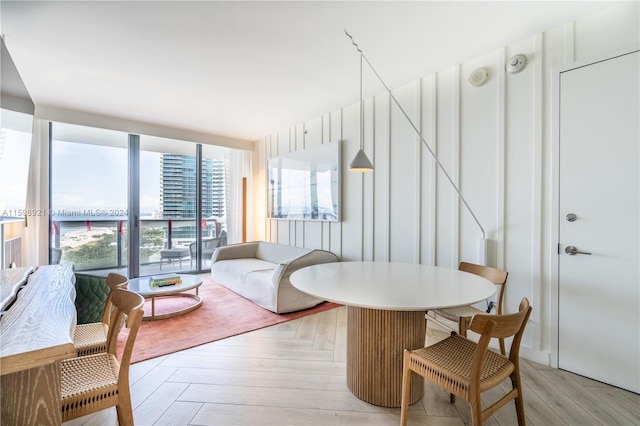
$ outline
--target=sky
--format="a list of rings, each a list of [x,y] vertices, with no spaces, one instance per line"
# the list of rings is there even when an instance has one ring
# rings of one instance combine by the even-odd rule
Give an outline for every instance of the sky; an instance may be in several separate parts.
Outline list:
[[[54,140],[52,154],[52,208],[55,214],[56,210],[82,211],[89,209],[112,211],[127,210],[128,188],[127,149]],[[141,175],[140,192],[141,213],[145,216],[160,208],[160,153],[142,151],[140,158]]]
[[[32,134],[5,128],[0,129],[0,215],[5,216],[23,216],[14,212],[14,210],[25,208],[30,155],[31,135]]]

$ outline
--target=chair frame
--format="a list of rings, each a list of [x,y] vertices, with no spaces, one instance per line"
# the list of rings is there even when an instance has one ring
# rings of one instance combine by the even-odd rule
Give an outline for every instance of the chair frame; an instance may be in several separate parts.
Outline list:
[[[119,425],[133,425],[134,421],[131,400],[129,377],[129,367],[134,344],[143,315],[144,298],[138,294],[122,289],[117,289],[113,291],[112,302],[114,307],[110,317],[110,324],[107,337],[107,352],[78,357],[62,361],[61,366],[63,388],[66,383],[73,383],[72,387],[85,377],[102,376],[95,368],[80,367],[86,359],[88,365],[97,365],[109,371],[116,368],[117,374],[117,389],[111,389],[94,385],[85,389],[77,389],[62,395],[62,422],[64,422],[114,406],[116,407]],[[118,336],[122,323],[130,330],[119,361],[117,356]],[[93,360],[100,361],[93,364]]]
[[[475,346],[468,376],[464,377],[456,373],[448,373],[448,361],[441,365],[436,362],[432,362],[418,350],[412,351],[405,349],[403,363],[403,386],[401,410],[401,425],[406,426],[410,394],[411,374],[415,372],[450,392],[452,404],[457,396],[463,398],[470,404],[472,425],[481,425],[485,420],[510,401],[515,400],[518,423],[521,426],[525,426],[525,417],[519,365],[519,350],[523,334],[532,309],[527,298],[523,298],[516,313],[504,315],[482,314],[475,315],[470,325],[471,330],[481,335],[477,344],[453,332],[445,341],[451,339],[463,339]],[[508,378],[511,380],[512,388],[507,394],[487,408],[482,411],[481,393],[498,385]],[[491,338],[506,338],[514,336],[508,357],[488,349]],[[501,359],[504,363],[505,367],[495,371],[493,376],[482,377],[483,370],[488,352],[492,352],[492,357]],[[434,353],[441,342],[424,349],[435,348]]]
[[[504,292],[508,276],[508,272],[497,268],[465,262],[460,262],[458,270],[477,275],[487,279],[499,287],[496,303],[496,310],[495,315],[501,315],[502,311]],[[438,315],[442,316],[441,313],[446,313],[449,309],[443,309],[431,310],[426,313],[425,318],[427,321],[431,321],[448,330],[455,331],[461,335],[466,337],[471,323],[472,316],[459,316],[457,323],[457,330],[451,325],[437,318]],[[500,352],[505,355],[505,346],[504,339],[499,339]],[[478,310],[477,314],[483,312]]]
[[[202,249],[201,253],[203,265],[206,262],[207,258],[210,260],[216,248],[220,247],[222,244],[222,237],[218,237],[208,238],[202,238]],[[196,259],[197,253],[196,246],[196,242],[189,243],[190,257],[191,255],[190,263],[190,267],[193,268],[193,263]]]
[[[113,305],[112,302],[113,293],[115,289],[126,289],[128,285],[128,278],[122,275],[114,273],[108,273],[105,283],[109,288],[105,302],[105,306],[103,310],[101,323],[80,324],[76,326],[76,330],[74,333],[74,344],[76,344],[76,350],[77,356],[81,356],[107,351],[107,332],[109,327],[111,314]],[[87,336],[95,343],[78,347],[77,344],[81,338],[81,335]]]

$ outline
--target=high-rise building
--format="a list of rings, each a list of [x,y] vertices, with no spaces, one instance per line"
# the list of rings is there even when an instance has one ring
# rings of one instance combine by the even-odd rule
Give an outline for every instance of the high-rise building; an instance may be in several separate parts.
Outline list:
[[[225,195],[226,191],[226,175],[225,160],[203,158],[202,167],[202,186],[198,186],[196,180],[196,158],[192,156],[165,153],[161,155],[160,170],[160,200],[163,219],[196,219],[196,192],[201,188],[202,198],[202,219],[213,217],[226,217]],[[182,229],[179,234],[188,233],[187,229]]]

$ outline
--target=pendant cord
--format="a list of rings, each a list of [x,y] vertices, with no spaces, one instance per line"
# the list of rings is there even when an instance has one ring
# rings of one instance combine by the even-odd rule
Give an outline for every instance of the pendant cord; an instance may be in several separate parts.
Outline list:
[[[360,59],[360,149],[364,151],[364,117],[363,94],[363,55],[361,52]]]
[[[366,61],[366,62],[393,101],[400,110],[411,126],[417,134],[422,142],[429,152],[439,168],[453,187],[459,198],[465,206],[480,229],[482,234],[482,238],[486,240],[486,235],[484,229],[476,216],[449,174],[441,163],[436,155],[404,109],[369,61],[351,35],[345,29],[344,32],[350,38],[352,43],[361,56],[361,111],[362,109],[362,60]],[[361,116],[361,126],[363,121]]]

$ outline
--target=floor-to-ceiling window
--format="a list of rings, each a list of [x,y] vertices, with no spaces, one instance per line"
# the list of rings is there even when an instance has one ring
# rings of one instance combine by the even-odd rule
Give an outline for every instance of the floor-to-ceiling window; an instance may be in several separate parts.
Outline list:
[[[118,270],[130,276],[143,276],[174,272],[201,271],[208,267],[211,255],[211,240],[223,237],[224,243],[228,242],[226,223],[229,213],[227,180],[228,162],[224,159],[229,149],[219,147],[144,135],[129,135],[125,133],[52,122],[51,167],[51,206],[53,213],[51,227],[51,253],[53,261],[72,262],[78,271],[101,271]],[[137,227],[128,226],[132,217],[136,217]],[[131,188],[135,188],[137,196],[133,199],[129,197]],[[137,170],[132,172],[132,159]],[[129,268],[128,259],[133,262]]]
[[[53,263],[73,263],[77,271],[107,268],[121,268],[126,266],[126,257],[127,181],[127,133],[81,126],[53,123],[51,135],[51,216],[51,258]]]
[[[195,252],[192,244],[196,242],[197,216],[197,160],[196,155],[197,145],[192,143],[142,135],[140,139],[140,266],[141,276],[171,271],[193,270],[197,268],[193,261]]]
[[[26,212],[27,187],[31,146],[33,117],[32,115],[0,108],[0,269],[21,264],[21,244],[19,232],[5,229],[5,225],[9,228],[16,224],[30,220],[40,212]]]

